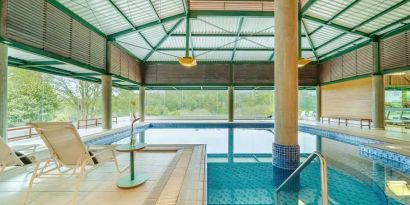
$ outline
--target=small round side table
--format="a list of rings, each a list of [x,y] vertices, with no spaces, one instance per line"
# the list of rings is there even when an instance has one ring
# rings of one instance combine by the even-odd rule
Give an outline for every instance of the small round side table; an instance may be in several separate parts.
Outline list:
[[[134,145],[130,145],[126,144],[116,146],[115,149],[119,152],[129,152],[130,154],[130,175],[127,175],[122,177],[117,180],[117,186],[124,189],[137,187],[138,186],[144,183],[148,179],[146,176],[139,174],[135,174],[134,167],[134,152],[135,152],[142,149],[146,147],[146,143],[138,143]]]

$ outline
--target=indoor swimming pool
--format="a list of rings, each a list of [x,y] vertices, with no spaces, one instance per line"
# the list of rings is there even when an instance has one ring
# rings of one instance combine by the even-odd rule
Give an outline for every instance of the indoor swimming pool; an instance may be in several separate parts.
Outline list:
[[[236,204],[275,204],[275,190],[279,184],[276,183],[278,176],[275,176],[271,162],[272,144],[274,140],[273,128],[265,127],[252,128],[248,126],[244,128],[238,127],[233,128],[223,127],[201,128],[197,126],[177,127],[152,126],[137,134],[139,140],[148,144],[206,144],[208,157],[207,162],[207,203],[231,205]],[[357,204],[366,205],[389,204],[410,204],[409,186],[410,178],[409,174],[388,166],[374,162],[364,157],[360,153],[357,142],[348,143],[299,131],[299,141],[302,161],[311,153],[316,150],[322,152],[328,162],[328,188],[330,204]],[[280,204],[320,204],[321,198],[320,173],[318,161],[314,161],[301,172],[301,176],[282,191],[279,198]],[[114,138],[110,140],[104,140],[105,144],[128,144],[130,139],[126,137],[122,139]]]

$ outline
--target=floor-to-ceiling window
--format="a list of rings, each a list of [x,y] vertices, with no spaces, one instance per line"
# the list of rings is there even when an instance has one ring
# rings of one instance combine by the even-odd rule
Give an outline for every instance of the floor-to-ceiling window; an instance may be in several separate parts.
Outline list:
[[[244,90],[236,89],[234,96],[234,116],[237,121],[243,119],[247,120],[258,119],[272,119],[274,110],[274,90]]]
[[[228,111],[228,101],[227,90],[148,90],[146,91],[145,104],[145,110],[147,119],[227,119]]]
[[[317,103],[316,90],[308,89],[300,89],[299,92],[298,100],[299,112],[299,119],[302,120],[315,120],[317,113],[316,109]]]
[[[410,128],[410,72],[399,72],[394,74],[385,75],[385,115],[386,129],[399,131],[404,132],[409,132]]]

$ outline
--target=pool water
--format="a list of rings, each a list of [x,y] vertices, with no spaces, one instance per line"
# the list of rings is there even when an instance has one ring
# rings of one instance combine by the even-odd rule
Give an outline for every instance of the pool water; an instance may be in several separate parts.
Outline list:
[[[226,205],[241,204],[275,204],[274,192],[276,188],[273,169],[271,162],[271,152],[274,139],[273,131],[268,128],[249,129],[237,128],[202,128],[198,129],[188,128],[167,128],[155,129],[151,128],[139,134],[139,140],[151,144],[206,144],[208,153],[207,188],[207,198],[208,204],[222,204]],[[321,151],[328,161],[328,180],[329,204],[354,204],[367,205],[390,204],[410,204],[410,195],[404,189],[410,189],[406,184],[410,184],[410,176],[360,157],[357,146],[344,143],[322,137],[300,132],[299,137],[299,143],[301,147],[301,162],[309,154],[316,150]],[[279,200],[282,204],[321,204],[320,172],[319,163],[315,161],[304,169],[297,180],[289,185],[280,195]],[[126,138],[113,143],[128,143],[130,139]],[[400,183],[405,185],[400,187]]]

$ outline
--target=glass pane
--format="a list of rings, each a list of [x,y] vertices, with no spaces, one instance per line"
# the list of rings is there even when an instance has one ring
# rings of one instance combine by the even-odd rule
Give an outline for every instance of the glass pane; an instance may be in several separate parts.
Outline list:
[[[271,119],[273,114],[274,106],[274,90],[235,90],[234,99],[235,97],[234,103],[234,107],[235,119]]]
[[[150,90],[146,92],[146,112],[147,118],[151,118],[188,119],[227,119],[228,110],[228,98],[226,90],[170,90],[154,91]]]

